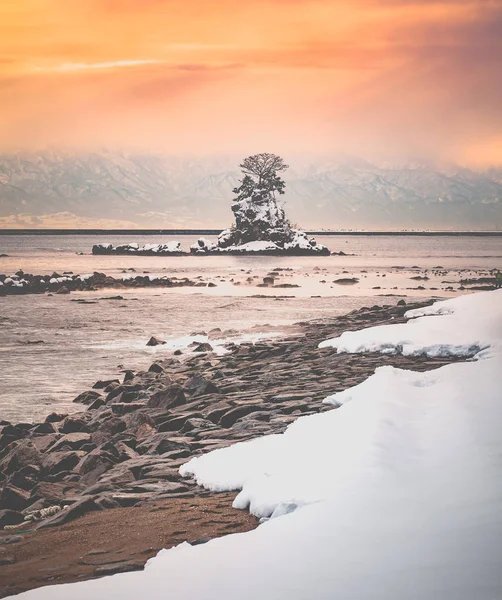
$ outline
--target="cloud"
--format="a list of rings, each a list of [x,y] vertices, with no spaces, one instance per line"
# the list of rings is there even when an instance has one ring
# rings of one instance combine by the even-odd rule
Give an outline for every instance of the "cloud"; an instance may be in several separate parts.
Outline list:
[[[344,150],[363,155],[374,153],[453,158],[472,156],[475,148],[482,148],[487,161],[502,162],[498,140],[502,138],[502,81],[499,64],[502,53],[502,5],[501,1],[405,0],[261,0],[240,4],[237,12],[234,0],[94,0],[75,4],[60,0],[19,0],[8,13],[0,7],[0,131],[3,148],[61,144],[72,147],[110,146],[185,152],[247,152],[248,147],[272,145],[296,152]]]

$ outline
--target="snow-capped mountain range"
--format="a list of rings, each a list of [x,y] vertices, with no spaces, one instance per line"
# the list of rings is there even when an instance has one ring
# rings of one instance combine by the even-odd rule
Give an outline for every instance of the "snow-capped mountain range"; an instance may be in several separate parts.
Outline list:
[[[102,153],[75,154],[64,152],[42,152],[0,156],[0,227],[45,227],[56,226],[81,227],[224,228],[233,220],[230,208],[233,187],[237,185],[240,174],[236,157],[188,158],[142,154]],[[287,190],[284,198],[287,217],[305,228],[342,229],[442,229],[493,230],[502,227],[502,167],[479,171],[451,165],[441,167],[425,164],[413,164],[402,166],[376,165],[360,159],[343,157],[305,162],[289,161],[292,167],[286,172]]]

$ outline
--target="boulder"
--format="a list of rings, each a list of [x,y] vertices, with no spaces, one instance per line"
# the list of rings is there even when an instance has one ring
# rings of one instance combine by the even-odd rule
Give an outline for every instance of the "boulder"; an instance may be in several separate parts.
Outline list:
[[[44,481],[39,483],[32,493],[32,496],[43,499],[45,504],[50,505],[58,505],[63,504],[77,494],[80,488],[78,484],[63,482],[48,482]]]
[[[30,440],[23,440],[15,445],[14,447],[5,457],[0,460],[0,473],[5,476],[13,473],[27,466],[34,465],[41,466],[43,457],[42,455]]]
[[[63,433],[84,432],[88,432],[89,430],[88,426],[85,420],[82,418],[74,416],[67,416],[62,422],[59,430]]]
[[[65,449],[78,450],[85,444],[91,441],[91,436],[89,433],[81,432],[73,432],[65,435],[58,440],[54,445],[50,447],[49,452],[58,451],[65,447]]]
[[[208,343],[199,343],[194,347],[193,352],[209,352],[213,351],[213,347]]]
[[[52,452],[45,455],[42,462],[43,469],[50,474],[56,474],[65,471],[71,471],[80,461],[84,453],[79,451],[65,451],[61,452]]]
[[[139,434],[140,428],[146,426],[152,431],[154,431],[155,424],[151,416],[144,410],[139,410],[132,413],[124,416],[125,430],[127,433],[135,435],[139,440],[141,436]]]
[[[186,403],[186,397],[181,386],[175,384],[165,390],[154,393],[147,403],[147,408],[152,408],[166,410],[182,405]]]
[[[161,455],[169,452],[181,450],[189,451],[190,449],[189,445],[184,442],[178,442],[171,439],[173,436],[169,433],[158,433],[141,443],[137,448],[137,452],[141,454],[157,454]]]
[[[227,428],[231,427],[237,420],[251,413],[256,411],[260,411],[262,407],[258,405],[243,405],[234,408],[223,414],[220,419],[219,423],[222,427]]]
[[[46,417],[45,422],[47,423],[51,423],[63,421],[68,415],[59,413],[52,412]]]
[[[5,526],[14,525],[24,522],[24,517],[22,513],[14,510],[8,509],[0,510],[0,529],[3,529]]]
[[[91,390],[82,393],[73,400],[73,402],[80,403],[87,405],[89,405],[93,403],[96,399],[101,397],[101,393]]]
[[[93,497],[85,496],[75,503],[56,514],[55,516],[40,522],[36,527],[36,529],[42,529],[61,525],[75,519],[91,511],[100,510]]]
[[[154,336],[152,336],[149,340],[146,345],[149,346],[155,346],[162,345],[166,343],[165,341],[160,340]]]
[[[207,394],[214,393],[220,393],[219,388],[211,381],[200,375],[197,375],[190,378],[184,383],[183,388],[190,396],[194,398],[200,396]]]
[[[92,387],[94,388],[92,389],[105,389],[113,384],[117,383],[117,384],[121,383],[116,379],[112,379],[114,380],[100,380],[95,383]]]
[[[21,511],[27,507],[30,503],[30,499],[31,495],[30,491],[19,488],[13,485],[6,485],[3,489],[0,498],[0,506],[4,509],[10,509],[14,511]]]
[[[215,429],[216,425],[209,420],[201,418],[191,418],[186,420],[183,426],[180,431],[184,433],[192,432],[200,430]]]
[[[10,475],[7,479],[6,483],[27,491],[32,490],[36,485],[40,478],[41,468],[33,465],[28,465]]]

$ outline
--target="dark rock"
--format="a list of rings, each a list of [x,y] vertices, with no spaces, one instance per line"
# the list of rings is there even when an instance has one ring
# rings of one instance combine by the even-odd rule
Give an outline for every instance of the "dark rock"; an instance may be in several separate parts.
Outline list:
[[[117,501],[112,498],[110,494],[103,494],[98,496],[95,500],[95,502],[99,510],[111,509],[120,508],[121,506]]]
[[[36,485],[40,478],[40,474],[41,470],[40,467],[33,465],[28,465],[19,470],[16,471],[8,477],[6,484],[10,484],[27,491],[32,490]]]
[[[52,422],[45,422],[43,423],[37,424],[32,430],[32,434],[40,435],[41,434],[52,434],[57,432],[57,429]]]
[[[403,299],[402,299],[397,302],[398,307],[399,306],[405,306],[406,304],[405,300]]]
[[[150,372],[157,373],[162,373],[164,370],[164,368],[158,363],[154,363],[149,367],[148,371]]]
[[[101,394],[98,392],[90,390],[82,393],[73,400],[73,402],[80,403],[87,405],[89,405],[93,403],[96,399],[101,397]]]
[[[67,416],[63,421],[59,430],[63,433],[84,432],[88,432],[89,430],[88,426],[85,420],[81,418],[72,416]]]
[[[101,397],[99,397],[90,404],[88,408],[91,411],[96,410],[100,408],[105,405],[105,400]]]
[[[161,455],[168,452],[181,450],[185,450],[189,451],[189,446],[187,443],[174,441],[172,439],[172,434],[168,433],[158,433],[141,443],[136,449],[138,453],[143,454],[147,453],[150,454],[157,454]]]
[[[340,278],[332,282],[341,285],[349,285],[356,284],[360,281],[359,280],[358,278]]]
[[[188,418],[192,417],[192,414],[189,415],[185,414],[178,416],[169,418],[169,419],[161,421],[157,428],[158,432],[168,432],[179,431],[183,426]],[[198,417],[202,416],[199,412]]]
[[[149,339],[149,340],[146,345],[149,346],[153,346],[162,345],[166,343],[165,341],[160,340],[157,338],[153,336]]]
[[[127,403],[113,403],[111,406],[112,411],[114,414],[122,416],[126,414],[134,412],[144,407],[146,403],[140,402],[129,402]]]
[[[99,380],[93,385],[93,389],[104,389],[115,383],[120,384],[119,380],[115,379],[111,380]]]
[[[14,510],[6,509],[2,509],[0,512],[0,529],[2,529],[7,525],[15,525],[24,522],[24,517],[22,513]]]
[[[65,286],[63,286],[57,290],[56,293],[57,294],[70,294],[70,290]]]
[[[186,420],[181,430],[182,433],[192,432],[195,430],[202,430],[213,429],[217,426],[209,420],[200,418],[191,418]]]
[[[207,394],[216,393],[220,392],[219,388],[212,382],[201,375],[197,375],[192,377],[185,382],[183,389],[192,397],[196,397],[201,396]]]
[[[76,468],[79,474],[83,476],[82,481],[83,485],[90,485],[96,482],[100,477],[102,475],[113,467],[119,459],[111,453],[100,448],[97,448],[90,452],[87,456],[82,459]]]
[[[14,511],[21,511],[29,505],[31,495],[30,491],[19,488],[12,485],[6,485],[3,489],[0,498],[0,506],[5,509],[10,509]]]
[[[71,471],[79,463],[84,453],[77,451],[66,451],[62,452],[52,452],[45,455],[43,459],[42,466],[49,474],[56,474],[65,471]]]
[[[39,483],[34,492],[33,495],[44,500],[46,504],[50,505],[59,504],[63,504],[77,494],[80,488],[78,484],[63,482],[48,482],[44,481]]]
[[[213,347],[208,343],[199,343],[195,348],[194,346],[193,352],[208,352],[213,351]]]
[[[63,414],[52,412],[46,417],[45,422],[50,423],[58,422],[62,421],[68,416],[67,414]]]
[[[119,403],[130,403],[140,398],[141,392],[134,390],[126,390],[120,391],[118,387],[117,389],[112,391],[108,396],[108,400],[110,404]],[[121,386],[122,389],[127,386]],[[114,394],[118,391],[118,395]]]
[[[178,385],[174,385],[166,390],[157,392],[151,396],[147,404],[147,408],[153,408],[165,410],[176,407],[186,403],[186,397],[182,388]]]
[[[34,436],[31,440],[34,446],[41,452],[46,452],[49,447],[53,445],[56,440],[60,438],[60,434],[47,434],[42,436]]]
[[[258,405],[243,405],[232,409],[227,412],[220,418],[219,423],[222,427],[227,428],[231,427],[237,420],[253,412],[261,410],[262,407]]]
[[[41,466],[43,457],[42,455],[30,440],[25,440],[18,443],[5,457],[0,460],[0,474],[4,476],[11,474],[21,469],[26,466],[33,465]]]
[[[155,424],[151,416],[145,411],[140,410],[133,413],[124,416],[123,422],[125,423],[125,431],[134,435],[139,438],[138,432],[140,428],[146,425],[153,431],[155,426]]]
[[[76,450],[80,449],[83,445],[91,441],[91,436],[89,433],[81,432],[73,432],[65,435],[58,440],[54,445],[49,448],[50,452],[56,451],[62,449],[62,447],[67,447],[67,449]]]
[[[36,526],[36,529],[41,529],[58,526],[73,520],[87,513],[95,510],[99,510],[99,507],[93,498],[88,496],[84,496],[78,501],[58,513],[53,517],[46,519]]]

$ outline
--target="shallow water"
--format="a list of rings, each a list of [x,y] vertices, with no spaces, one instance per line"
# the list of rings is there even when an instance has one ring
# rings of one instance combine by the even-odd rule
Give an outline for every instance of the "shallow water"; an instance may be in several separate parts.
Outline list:
[[[226,340],[239,341],[280,334],[296,321],[335,316],[364,305],[394,303],[400,298],[447,297],[457,294],[460,278],[479,276],[493,268],[502,268],[502,238],[452,237],[419,238],[327,236],[319,239],[333,250],[343,250],[357,256],[309,257],[153,257],[76,255],[76,252],[89,252],[97,237],[79,236],[0,236],[0,252],[10,256],[0,259],[0,273],[13,273],[19,269],[36,274],[69,271],[81,274],[103,271],[118,277],[128,274],[140,274],[184,276],[218,284],[213,288],[194,288],[119,290],[73,293],[68,296],[33,295],[0,297],[0,420],[27,421],[42,419],[50,410],[73,411],[82,408],[71,400],[99,379],[119,377],[126,368],[145,368],[156,358],[170,355],[176,347],[186,348],[195,334],[221,327],[223,334],[211,342],[218,350]],[[173,236],[117,236],[102,240],[116,244],[130,241],[162,243]],[[278,272],[275,283],[301,286],[290,288],[257,287],[266,275],[276,268],[289,269]],[[168,341],[167,345],[150,348],[145,344],[152,335]],[[360,281],[352,285],[335,284],[334,279],[355,277]],[[195,236],[178,236],[185,249],[195,240]],[[125,299],[121,300],[103,299],[118,294]],[[97,303],[79,304],[77,298]],[[417,276],[427,276],[427,280],[412,280]],[[224,334],[227,329],[236,330],[233,334]],[[441,265],[441,271],[430,271]]]

